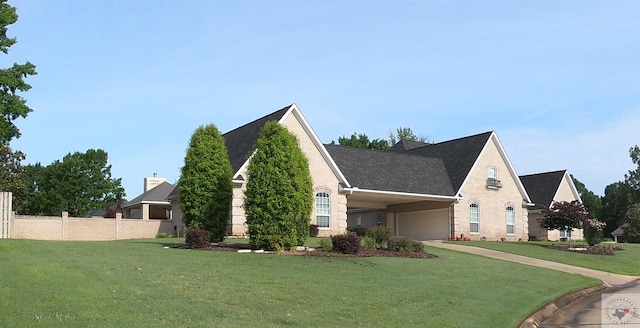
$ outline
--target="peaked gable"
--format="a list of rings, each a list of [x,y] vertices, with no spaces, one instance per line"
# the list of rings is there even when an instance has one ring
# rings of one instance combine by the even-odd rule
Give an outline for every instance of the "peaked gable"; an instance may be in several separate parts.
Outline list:
[[[256,120],[223,134],[229,158],[234,176],[251,155],[255,147],[255,145],[262,129],[265,124],[270,121],[280,121],[285,115],[294,105],[290,105]]]
[[[405,153],[409,154],[442,159],[449,177],[451,185],[455,191],[459,191],[465,180],[469,174],[480,154],[487,143],[493,132],[486,132],[484,133],[427,145],[417,148],[407,150]]]
[[[575,198],[581,202],[579,195],[570,175],[567,170],[546,172],[520,176],[520,179],[531,197],[532,202],[536,205],[534,208],[539,209],[542,204],[548,205],[552,203],[555,199],[563,181],[567,182],[571,191]]]
[[[175,188],[173,185],[167,182],[164,182],[138,196],[132,200],[124,204],[123,208],[129,207],[143,203],[166,202],[169,196]]]
[[[382,151],[334,145],[325,145],[325,147],[352,187],[363,189],[432,195],[445,196],[455,196],[455,191],[451,184],[444,164],[442,159],[411,155],[395,152]]]

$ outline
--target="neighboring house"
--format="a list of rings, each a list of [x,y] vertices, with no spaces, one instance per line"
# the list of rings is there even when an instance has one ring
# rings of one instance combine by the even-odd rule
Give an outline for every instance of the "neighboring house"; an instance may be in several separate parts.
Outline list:
[[[123,218],[134,218],[146,220],[153,219],[171,219],[172,207],[168,199],[169,194],[175,189],[175,186],[165,181],[158,184],[153,183],[148,185],[146,182],[147,178],[145,181],[145,189],[150,188],[143,193],[132,200],[126,203],[122,206],[124,213]]]
[[[540,238],[544,238],[548,240],[558,240],[567,238],[576,239],[583,239],[582,229],[575,229],[571,231],[547,230],[540,227],[539,220],[543,217],[542,210],[542,205],[548,206],[554,202],[558,202],[565,201],[570,202],[576,200],[582,203],[582,201],[570,175],[568,171],[564,170],[548,172],[520,176],[520,179],[528,192],[534,205],[529,210],[529,236],[530,240],[535,240]]]
[[[615,242],[617,243],[620,242],[624,242],[623,236],[624,230],[625,228],[629,226],[629,224],[627,223],[622,224],[622,225],[612,232],[611,233],[612,237],[613,237]]]
[[[310,221],[319,226],[319,236],[326,236],[343,233],[347,227],[367,227],[379,224],[389,225],[398,234],[420,240],[441,239],[464,236],[472,239],[507,240],[519,240],[528,238],[528,206],[531,202],[495,132],[489,132],[434,144],[401,141],[386,152],[322,144],[317,136],[296,105],[293,104],[224,134],[233,173],[233,201],[229,224],[229,234],[244,235],[247,229],[243,206],[248,164],[260,132],[266,121],[277,121],[297,136],[302,151],[308,158],[313,182],[314,206]],[[174,220],[179,220],[179,191],[177,187],[166,196],[172,207]]]

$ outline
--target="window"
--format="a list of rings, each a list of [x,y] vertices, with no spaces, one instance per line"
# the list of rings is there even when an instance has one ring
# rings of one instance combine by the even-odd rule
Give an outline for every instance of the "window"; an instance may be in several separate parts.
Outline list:
[[[512,235],[515,234],[515,212],[513,207],[509,205],[506,209],[506,230],[508,235]]]
[[[497,179],[497,168],[492,166],[488,166],[490,167],[487,167],[487,177],[490,179]]]
[[[566,230],[562,229],[564,230],[560,230],[560,238],[571,238],[571,232],[570,230]]]
[[[330,228],[330,197],[328,193],[324,192],[320,192],[315,194],[316,210],[316,223],[319,228]]]
[[[474,203],[470,205],[470,233],[479,233],[479,205]]]
[[[487,183],[486,187],[490,189],[497,189],[502,187],[501,181],[497,179],[497,168],[492,166],[488,166],[487,169]]]

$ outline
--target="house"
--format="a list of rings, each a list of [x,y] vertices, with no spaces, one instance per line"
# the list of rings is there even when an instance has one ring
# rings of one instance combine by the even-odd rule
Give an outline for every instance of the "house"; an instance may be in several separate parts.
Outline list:
[[[140,195],[126,203],[122,206],[124,213],[123,218],[134,218],[146,220],[153,219],[171,219],[172,207],[168,197],[175,188],[175,186],[169,183],[164,179],[154,177],[154,178],[145,178],[145,191]],[[161,181],[156,180],[161,179]]]
[[[538,221],[543,217],[542,210],[542,205],[549,205],[555,202],[565,201],[570,202],[576,200],[582,203],[582,201],[571,176],[567,170],[540,173],[520,176],[520,179],[528,192],[534,205],[529,210],[529,240],[535,240],[541,238],[549,240],[558,240],[567,238],[576,239],[583,239],[582,229],[575,229],[571,231],[548,230],[541,228]]]
[[[395,145],[387,152],[327,145],[327,149],[350,184],[347,188],[348,226],[352,228],[360,226],[365,228],[375,224],[384,224],[391,227],[396,234],[419,240],[461,238],[497,240],[520,240],[528,237],[528,213],[529,197],[495,132],[486,132],[481,134],[432,144],[402,141]]]
[[[297,136],[302,151],[308,158],[312,177],[315,202],[310,222],[319,226],[319,236],[328,236],[344,232],[347,227],[367,227],[379,224],[390,226],[397,235],[404,235],[418,240],[443,239],[460,236],[472,239],[507,240],[520,240],[528,238],[528,207],[532,203],[496,133],[492,131],[462,138],[431,144],[407,141],[401,141],[385,152],[323,144],[297,106],[293,104],[224,134],[233,173],[233,200],[229,223],[229,234],[242,236],[247,230],[243,201],[247,178],[247,167],[261,129],[267,121],[277,121]],[[175,224],[180,224],[179,203],[179,187],[168,193],[166,199],[171,205]]]
[[[612,237],[613,237],[615,242],[617,243],[620,242],[624,242],[623,233],[624,233],[624,229],[630,225],[628,223],[624,223],[612,232],[611,233]]]

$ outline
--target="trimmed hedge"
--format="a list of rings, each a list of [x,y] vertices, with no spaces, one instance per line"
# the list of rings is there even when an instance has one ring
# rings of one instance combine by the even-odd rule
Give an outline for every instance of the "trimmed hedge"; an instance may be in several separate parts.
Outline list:
[[[424,247],[422,243],[413,240],[408,237],[391,237],[388,242],[388,249],[392,251],[405,252],[424,252]]]
[[[187,246],[193,249],[198,249],[209,248],[210,244],[211,237],[209,232],[205,230],[197,229],[190,229],[186,236],[186,242]]]
[[[375,226],[368,229],[366,233],[366,236],[370,237],[375,240],[376,246],[378,248],[383,248],[387,245],[389,240],[393,234],[392,228],[385,226]]]
[[[333,246],[333,250],[345,254],[359,254],[361,247],[361,240],[362,238],[355,233],[345,234],[335,235],[331,237],[331,239]]]

